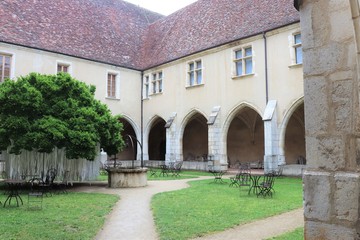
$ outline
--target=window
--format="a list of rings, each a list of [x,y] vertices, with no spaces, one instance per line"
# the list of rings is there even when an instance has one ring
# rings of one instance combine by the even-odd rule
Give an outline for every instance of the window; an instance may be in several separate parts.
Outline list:
[[[11,72],[11,56],[9,55],[0,54],[0,82],[3,82],[6,78],[10,78]]]
[[[293,45],[295,53],[295,64],[302,64],[302,49],[301,34],[299,33],[293,35],[293,41],[294,45]]]
[[[110,99],[120,99],[120,73],[109,70],[106,74],[107,79],[106,84],[106,97]]]
[[[146,75],[144,81],[144,96],[145,100],[147,98],[149,98],[149,75]]]
[[[57,66],[57,70],[58,74],[60,72],[69,73],[69,65],[64,64],[60,64],[60,62]]]
[[[156,78],[157,74],[153,74],[152,77],[153,75],[152,82],[152,92],[154,95],[157,91],[157,86],[156,88],[157,83]]]
[[[117,75],[112,73],[108,73],[107,88],[107,97],[112,98],[116,98],[116,91],[117,85],[116,83]]]
[[[252,47],[245,47],[235,51],[235,56],[234,60],[235,66],[235,76],[240,76],[250,74],[254,73],[253,72],[253,62],[252,55],[253,57],[252,51]]]
[[[162,80],[163,76],[162,77],[162,72],[159,72],[158,75],[158,86],[159,92],[162,92],[163,91],[163,87],[162,84],[163,84]]]
[[[195,61],[188,63],[188,85],[191,86],[199,85],[203,83],[202,74],[202,61],[200,60],[196,60],[198,61]]]
[[[160,93],[163,91],[163,80],[162,82],[163,75],[162,71],[154,73],[152,75],[151,85],[152,87],[152,92],[153,94]]]

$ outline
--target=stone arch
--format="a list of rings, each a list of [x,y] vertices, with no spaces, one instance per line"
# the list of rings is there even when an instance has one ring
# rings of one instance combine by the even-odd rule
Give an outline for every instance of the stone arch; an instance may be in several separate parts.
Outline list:
[[[288,110],[285,114],[282,122],[280,126],[279,137],[279,150],[280,160],[279,164],[293,164],[297,163],[297,158],[300,156],[306,157],[305,150],[305,133],[304,110],[304,98],[300,96],[300,98],[293,102]],[[293,137],[291,148],[295,148],[296,144],[298,144],[299,151],[293,151],[295,152],[290,154],[286,152],[286,140],[288,140],[288,147],[290,143],[289,138]],[[297,122],[299,129],[294,129]]]
[[[136,136],[134,136],[138,139],[142,138],[141,137],[141,132],[139,127],[136,123],[136,122],[132,120],[132,118],[126,115],[121,115],[121,119],[123,119],[127,121],[131,126],[134,130]]]
[[[144,134],[144,142],[146,142],[148,157],[149,160],[160,160],[165,161],[166,149],[166,131],[165,127],[166,121],[161,117],[157,115],[155,115],[149,122],[147,125],[146,130]]]
[[[245,162],[256,162],[263,161],[264,151],[264,126],[260,112],[255,106],[247,102],[243,102],[231,110],[227,117],[223,127],[223,151],[226,155],[229,167],[235,167],[238,163]]]
[[[125,115],[122,115],[119,121],[123,123],[123,129],[122,136],[125,141],[126,139],[125,135],[130,135],[135,136],[139,141],[141,137],[140,131],[138,127],[134,121],[129,117]],[[139,152],[140,152],[139,146],[137,146],[135,150],[131,146],[126,146],[123,150],[123,151],[115,155],[116,159],[121,160],[136,160]]]
[[[206,115],[199,110],[193,109],[185,116],[181,124],[181,128],[179,132],[179,144],[180,152],[184,161],[201,161],[203,156],[208,154],[208,128]]]

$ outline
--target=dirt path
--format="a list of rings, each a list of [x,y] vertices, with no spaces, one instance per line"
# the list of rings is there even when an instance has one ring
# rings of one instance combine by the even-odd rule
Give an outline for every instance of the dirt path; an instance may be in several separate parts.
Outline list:
[[[223,232],[218,233],[206,236],[200,238],[196,238],[196,240],[247,240],[260,240],[270,238],[296,229],[296,228],[304,226],[303,213],[303,208],[268,218],[243,225],[232,228]]]
[[[150,208],[151,197],[157,193],[176,190],[188,187],[187,180],[157,181],[149,181],[147,188],[112,189],[105,187],[83,187],[76,189],[77,191],[92,192],[96,192],[117,194],[121,196],[121,200],[116,205],[110,215],[108,216],[103,228],[97,235],[95,239],[102,240],[116,240],[120,239],[133,240],[156,240],[158,237]]]
[[[99,240],[117,240],[121,239],[132,240],[155,240],[159,239],[154,222],[150,206],[152,196],[158,193],[163,192],[176,190],[188,187],[187,182],[193,180],[199,180],[199,178],[193,179],[165,181],[149,181],[147,188],[112,189],[102,186],[85,186],[76,188],[75,191],[90,192],[96,192],[116,194],[120,195],[121,199],[115,206],[112,212],[109,214],[103,227],[94,239]],[[278,235],[284,232],[290,231],[304,225],[303,216],[303,210],[299,209],[294,211],[273,217],[236,227],[222,232],[196,239],[199,240],[226,240],[241,239],[252,240],[263,239]],[[205,179],[209,177],[201,177],[200,179]]]

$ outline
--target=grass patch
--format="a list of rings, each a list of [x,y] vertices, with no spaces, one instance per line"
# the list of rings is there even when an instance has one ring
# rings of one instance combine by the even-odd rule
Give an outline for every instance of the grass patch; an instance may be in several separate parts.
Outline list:
[[[282,213],[298,208],[302,207],[302,180],[297,178],[278,178],[275,183],[275,193],[272,198],[257,198],[254,194],[248,195],[246,187],[241,189],[228,186],[229,181],[225,180],[228,184],[213,183],[213,180],[193,181],[189,182],[190,188],[172,192],[161,193],[154,196],[152,203],[152,207],[158,231],[161,239],[174,240],[188,239],[227,229],[231,227]]]
[[[106,174],[101,174],[97,177],[97,181],[108,181],[108,175]]]
[[[212,176],[212,174],[208,172],[196,171],[181,171],[179,175],[179,176],[176,177],[171,174],[170,174],[167,176],[159,175],[161,171],[162,170],[158,169],[157,172],[156,176],[151,176],[151,175],[150,171],[147,172],[147,176],[148,180],[176,180],[181,179],[196,178],[200,176]],[[108,176],[106,172],[101,172],[101,173],[97,178],[98,181],[108,181]]]
[[[187,170],[183,171],[180,172],[179,176],[175,177],[176,176],[172,176],[171,172],[170,174],[166,176],[160,175],[161,171],[160,169],[159,169],[156,176],[150,176],[150,172],[148,170],[148,180],[171,180],[184,179],[193,178],[197,178],[201,176],[212,176],[212,174],[208,172],[198,171],[191,171]]]
[[[38,239],[66,239],[70,240],[74,239],[93,239],[104,223],[105,217],[109,213],[116,202],[118,201],[119,197],[115,195],[90,193],[75,193],[71,192],[66,194],[55,195],[43,198],[43,210],[27,210],[28,199],[26,194],[21,195],[24,204],[17,208],[13,199],[11,206],[1,207],[0,213],[1,215],[0,224],[2,231],[0,231],[0,239],[25,239],[29,240]],[[6,194],[0,199],[4,203]]]
[[[303,240],[304,238],[304,228],[302,227],[300,227],[291,232],[286,233],[276,237],[270,238],[267,240],[290,240],[288,239],[295,240]]]

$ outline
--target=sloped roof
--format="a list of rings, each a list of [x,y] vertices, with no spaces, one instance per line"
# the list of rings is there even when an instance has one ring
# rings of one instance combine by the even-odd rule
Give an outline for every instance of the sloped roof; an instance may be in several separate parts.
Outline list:
[[[144,48],[143,57],[144,68],[148,68],[154,66],[180,58],[184,56],[240,39],[247,37],[296,22],[300,20],[299,14],[293,6],[293,0],[198,0],[198,1],[184,8],[165,18],[158,20],[149,27],[146,39],[146,44]]]
[[[139,7],[121,0],[0,0],[0,41],[51,51],[139,70],[162,64],[194,53],[299,21],[299,14],[293,6],[293,0],[200,0],[166,17]]]
[[[140,64],[139,49],[141,48],[144,34],[149,24],[164,16],[138,7],[132,4],[119,0],[0,0],[0,41],[12,43],[62,53],[69,55],[136,69],[139,69]]]

